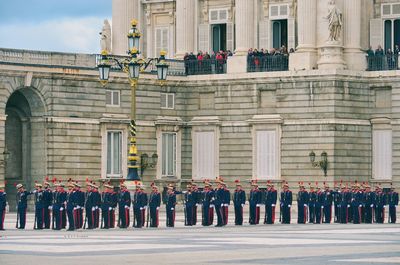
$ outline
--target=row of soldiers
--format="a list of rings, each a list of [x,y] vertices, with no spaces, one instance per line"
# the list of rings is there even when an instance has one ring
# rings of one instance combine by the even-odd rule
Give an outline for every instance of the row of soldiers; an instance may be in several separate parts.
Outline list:
[[[71,181],[67,183],[67,191],[62,183],[54,183],[55,189],[51,189],[49,182],[35,183],[36,189],[28,192],[21,183],[17,185],[17,217],[16,228],[25,229],[28,196],[33,195],[35,204],[35,229],[66,229],[68,219],[68,231],[83,228],[90,229],[101,228],[106,229],[115,227],[117,210],[118,214],[117,227],[126,228],[130,226],[130,209],[133,208],[133,226],[139,228],[146,226],[159,227],[159,210],[161,205],[162,197],[156,185],[151,185],[152,192],[148,195],[144,190],[144,185],[138,184],[132,198],[127,186],[122,182],[119,187],[119,191],[115,192],[114,187],[108,183],[103,185],[104,189],[100,194],[98,186],[91,182],[86,182],[86,192],[82,191],[80,183]],[[217,179],[215,190],[211,182],[206,181],[202,190],[194,183],[188,185],[186,191],[177,191],[174,186],[169,185],[165,196],[166,214],[166,227],[173,227],[175,223],[175,207],[177,203],[176,194],[182,194],[185,219],[185,226],[197,225],[197,208],[201,208],[202,226],[211,226],[214,221],[214,210],[217,217],[217,226],[225,226],[228,222],[229,207],[232,199],[235,216],[235,225],[243,225],[243,208],[249,203],[249,225],[256,225],[260,223],[261,208],[265,206],[264,224],[271,224],[275,223],[275,216],[278,194],[273,183],[267,182],[267,189],[260,189],[257,181],[252,181],[248,199],[240,181],[235,181],[236,185],[233,196],[222,179]],[[330,223],[334,217],[334,222],[341,223],[351,222],[356,223],[384,223],[385,207],[389,207],[389,223],[396,223],[396,209],[399,199],[398,193],[392,187],[389,193],[384,193],[378,184],[373,192],[368,184],[361,186],[356,183],[350,188],[346,185],[336,185],[332,191],[326,183],[322,189],[309,183],[309,191],[306,190],[304,183],[299,183],[299,190],[297,194],[297,223]],[[280,214],[279,221],[285,224],[290,223],[293,194],[285,182],[279,197]],[[6,193],[0,189],[0,230],[4,229],[4,222],[6,203]]]

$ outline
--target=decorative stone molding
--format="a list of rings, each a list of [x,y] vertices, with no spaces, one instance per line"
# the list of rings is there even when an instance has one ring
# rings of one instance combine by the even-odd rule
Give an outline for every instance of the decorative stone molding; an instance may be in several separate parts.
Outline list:
[[[203,116],[201,117],[195,117],[187,124],[190,126],[199,126],[210,125],[219,126],[221,125],[221,121],[220,121],[218,116]]]
[[[96,119],[82,118],[64,117],[46,117],[46,122],[51,123],[67,123],[86,124],[100,124],[100,120]]]
[[[279,115],[254,115],[252,118],[252,119],[247,120],[248,123],[252,125],[257,124],[282,124],[283,122],[283,118]]]
[[[332,118],[330,119],[311,119],[291,120],[286,120],[284,121],[284,125],[313,125],[332,124],[351,125],[366,126],[370,126],[371,124],[369,120],[346,119],[338,119]]]

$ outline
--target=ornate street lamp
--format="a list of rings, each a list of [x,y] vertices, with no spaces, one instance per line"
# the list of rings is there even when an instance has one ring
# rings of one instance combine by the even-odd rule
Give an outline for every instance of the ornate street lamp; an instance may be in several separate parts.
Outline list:
[[[100,60],[98,64],[100,82],[105,86],[108,81],[111,68],[116,65],[122,70],[128,74],[128,78],[131,86],[131,119],[129,128],[130,132],[130,144],[128,158],[128,175],[125,179],[130,180],[139,181],[138,168],[141,168],[141,176],[147,167],[154,167],[157,162],[158,154],[153,154],[150,162],[148,162],[148,154],[142,154],[139,160],[136,143],[136,90],[140,72],[144,70],[149,66],[151,62],[157,60],[156,69],[157,67],[157,77],[161,84],[167,79],[168,71],[168,65],[165,58],[167,52],[163,51],[160,52],[160,58],[152,58],[148,59],[144,58],[139,58],[139,46],[141,34],[137,28],[138,20],[131,20],[131,28],[127,34],[130,59],[118,59],[111,55],[108,55],[106,51],[102,51]]]
[[[323,172],[324,172],[324,176],[327,177],[328,160],[328,156],[326,152],[324,150],[321,154],[321,159],[322,160],[315,162],[315,155],[314,151],[311,151],[309,154],[310,161],[313,167],[318,168],[316,167],[320,167]]]
[[[10,154],[10,152],[6,149],[8,148],[5,148],[2,154],[3,154],[3,158],[4,159],[0,160],[0,165],[6,165],[7,162],[9,158]]]

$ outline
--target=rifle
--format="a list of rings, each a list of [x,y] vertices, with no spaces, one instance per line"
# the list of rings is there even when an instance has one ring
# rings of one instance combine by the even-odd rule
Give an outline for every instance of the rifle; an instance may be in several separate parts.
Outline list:
[[[150,193],[149,198],[147,205],[147,214],[146,223],[146,227],[150,226],[149,225],[150,213],[150,201],[152,198],[152,193]]]
[[[85,218],[84,222],[83,229],[86,229],[87,217],[87,213],[85,210]]]
[[[52,216],[52,220],[51,229],[54,229],[54,224],[55,220],[54,216],[54,212],[53,210]]]

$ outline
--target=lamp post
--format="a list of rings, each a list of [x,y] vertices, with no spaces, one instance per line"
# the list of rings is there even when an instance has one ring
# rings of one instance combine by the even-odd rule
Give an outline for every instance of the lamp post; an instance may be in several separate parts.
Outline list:
[[[148,59],[139,57],[139,42],[141,35],[137,27],[137,20],[131,20],[131,28],[127,34],[129,51],[130,58],[118,59],[107,53],[107,51],[102,51],[100,61],[98,65],[100,82],[104,86],[108,83],[110,72],[113,65],[118,65],[121,70],[127,73],[131,88],[131,109],[129,130],[130,134],[129,138],[130,144],[128,158],[128,174],[126,178],[128,180],[140,181],[138,170],[140,167],[142,176],[144,171],[149,165],[145,156],[141,155],[141,162],[139,159],[136,143],[136,91],[140,72],[146,69],[152,61],[157,60],[156,66],[157,70],[157,77],[161,85],[166,80],[169,66],[166,62],[165,56],[166,52],[161,50],[159,59],[152,58]],[[157,158],[150,163],[157,162]],[[157,154],[153,154],[152,159],[155,155],[158,158]]]
[[[9,160],[10,152],[6,149],[8,148],[5,148],[2,154],[3,155],[3,159],[1,161],[0,159],[0,164],[1,166],[5,166],[7,162],[8,158]]]
[[[316,162],[315,159],[316,154],[315,156],[314,150],[313,152],[312,150],[309,154],[310,161],[313,167],[318,168],[316,167],[320,167],[321,169],[324,173],[324,177],[327,177],[328,159],[328,156],[326,152],[324,150],[321,154],[321,160],[320,160]]]

